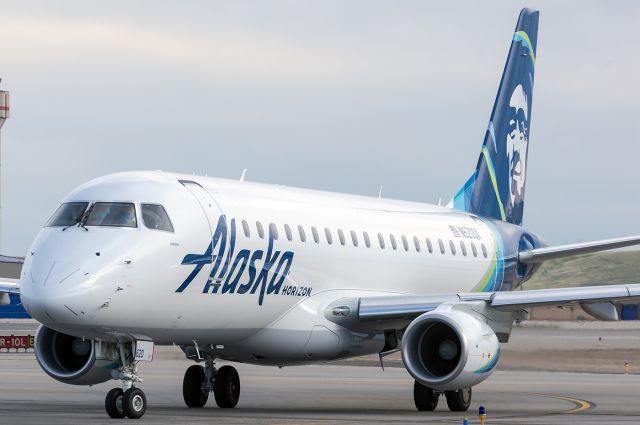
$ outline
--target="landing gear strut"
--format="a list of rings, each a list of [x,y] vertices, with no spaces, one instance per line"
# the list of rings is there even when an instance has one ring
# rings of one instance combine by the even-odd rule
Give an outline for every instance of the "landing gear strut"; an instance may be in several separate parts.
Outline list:
[[[208,400],[209,394],[213,389],[213,384],[215,373],[214,363],[212,359],[206,359],[204,367],[197,365],[190,366],[185,373],[183,381],[183,396],[186,406],[193,408],[200,408],[204,406]]]
[[[418,411],[433,411],[437,406],[440,397],[443,393],[442,391],[438,391],[423,385],[417,381],[414,382],[414,402]],[[462,412],[467,411],[470,406],[472,397],[472,389],[470,387],[458,390],[444,392],[449,410],[455,412]]]
[[[237,370],[231,366],[224,366],[219,369],[215,369],[213,359],[207,357],[204,367],[197,365],[190,366],[185,373],[183,384],[183,396],[186,406],[194,408],[201,408],[206,404],[210,392],[213,392],[217,405],[221,408],[232,408],[236,406],[238,402],[240,394],[240,380]]]
[[[105,401],[105,410],[110,417],[120,419],[126,417],[133,419],[138,419],[142,417],[146,410],[147,403],[145,393],[140,389],[135,387],[135,384],[143,381],[138,375],[137,364],[132,360],[133,354],[127,355],[127,348],[131,348],[130,344],[119,344],[121,367],[112,371],[112,375],[113,379],[118,379],[123,381],[122,388],[114,388],[108,392]]]

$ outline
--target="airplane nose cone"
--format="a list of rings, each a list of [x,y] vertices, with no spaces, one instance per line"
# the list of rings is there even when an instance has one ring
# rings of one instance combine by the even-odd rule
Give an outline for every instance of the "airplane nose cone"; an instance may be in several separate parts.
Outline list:
[[[80,268],[70,262],[57,260],[59,261],[33,261],[31,269],[31,277],[33,284],[38,285],[44,288],[48,285],[59,285],[80,271]]]
[[[70,323],[74,322],[84,314],[84,307],[87,293],[90,289],[87,283],[87,277],[78,266],[68,261],[56,260],[45,260],[33,258],[30,264],[30,269],[22,276],[21,299],[27,310],[35,319],[44,324],[51,324]]]

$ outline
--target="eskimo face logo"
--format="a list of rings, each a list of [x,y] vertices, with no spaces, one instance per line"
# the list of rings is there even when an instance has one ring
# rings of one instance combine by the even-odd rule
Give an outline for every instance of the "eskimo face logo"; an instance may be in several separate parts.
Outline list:
[[[513,206],[522,201],[524,194],[524,188],[526,176],[526,164],[527,148],[529,137],[529,120],[530,114],[528,108],[528,100],[527,95],[522,85],[517,85],[512,94],[509,103],[510,109],[509,113],[508,130],[506,139],[507,153],[509,163],[510,185],[510,197],[511,205]]]

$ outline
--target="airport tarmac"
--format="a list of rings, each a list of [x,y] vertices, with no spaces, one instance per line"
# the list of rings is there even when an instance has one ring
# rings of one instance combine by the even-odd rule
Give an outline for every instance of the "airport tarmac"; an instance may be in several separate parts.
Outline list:
[[[497,371],[486,381],[475,387],[472,407],[467,414],[472,423],[477,423],[477,408],[483,404],[488,410],[487,424],[558,424],[567,423],[630,424],[640,423],[640,323],[529,322],[515,328],[510,343],[502,346],[503,354]],[[183,373],[190,364],[178,348],[158,347],[154,363],[141,363],[144,390],[148,396],[149,408],[141,423],[168,424],[183,423],[256,424],[461,423],[465,415],[449,412],[443,397],[436,412],[416,412],[412,397],[413,382],[396,354],[385,360],[386,368],[382,371],[375,356],[343,361],[338,365],[327,365],[278,368],[236,364],[242,380],[241,400],[237,408],[230,410],[218,409],[212,397],[204,409],[187,409],[181,395]],[[0,353],[0,424],[58,424],[115,423],[106,416],[103,405],[106,392],[118,383],[112,381],[89,388],[66,385],[49,378],[38,366],[32,353]],[[0,334],[33,334],[37,326],[35,321],[5,321],[0,321]],[[630,362],[629,375],[622,374],[624,362]]]
[[[141,371],[144,382],[140,387],[146,392],[149,408],[140,423],[167,424],[287,424],[462,423],[465,414],[448,412],[443,398],[435,412],[416,412],[412,399],[412,380],[403,368],[387,368],[383,371],[375,367],[326,365],[278,368],[236,364],[242,380],[241,399],[236,409],[218,409],[212,397],[204,409],[189,409],[183,404],[181,392],[183,373],[190,363],[185,360],[161,358],[151,363],[142,364]],[[559,424],[572,423],[625,424],[640,423],[640,406],[637,401],[640,390],[640,375],[545,372],[498,371],[483,383],[475,387],[472,407],[467,414],[472,423],[479,423],[475,412],[481,404],[488,410],[487,424]],[[113,424],[114,420],[107,418],[103,405],[106,392],[116,385],[114,381],[90,387],[77,387],[59,383],[42,372],[32,354],[5,354],[0,357],[0,424]]]

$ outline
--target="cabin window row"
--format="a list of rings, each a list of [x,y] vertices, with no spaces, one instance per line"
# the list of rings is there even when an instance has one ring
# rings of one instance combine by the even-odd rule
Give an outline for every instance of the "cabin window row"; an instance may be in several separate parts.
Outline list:
[[[388,240],[391,250],[398,250],[400,246],[405,251],[415,250],[415,252],[420,252],[424,249],[431,254],[436,251],[430,238],[426,237],[423,243],[416,235],[409,239],[405,235],[401,235],[398,241],[395,234],[389,234],[388,239],[381,233],[377,233],[377,243],[380,249],[386,249]],[[448,251],[453,255],[457,255],[459,251],[462,256],[488,257],[488,252],[484,243],[477,244],[471,240],[468,244],[462,240],[457,244],[452,240],[448,240]],[[337,229],[337,242],[344,247],[348,242],[357,248],[360,244],[360,240],[356,231],[351,230],[346,233],[341,229]],[[311,226],[310,238],[318,245],[321,241],[321,232],[326,243],[330,245],[334,245],[334,233],[328,228],[319,231],[315,226]],[[308,241],[307,233],[302,225],[297,225],[297,233],[299,240],[304,243]],[[284,224],[284,235],[289,242],[294,240],[294,232],[288,224]],[[279,239],[279,230],[275,223],[270,223],[267,228],[275,240]],[[367,231],[362,231],[362,240],[367,248],[372,248],[372,240]],[[441,239],[437,239],[437,250],[442,254],[447,254],[446,242]],[[260,221],[256,221],[256,232],[261,239],[265,238],[265,229]],[[246,220],[242,220],[242,226],[245,237],[251,237],[250,225]]]

